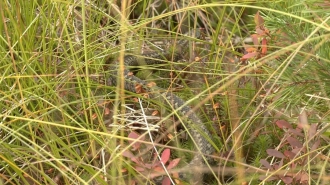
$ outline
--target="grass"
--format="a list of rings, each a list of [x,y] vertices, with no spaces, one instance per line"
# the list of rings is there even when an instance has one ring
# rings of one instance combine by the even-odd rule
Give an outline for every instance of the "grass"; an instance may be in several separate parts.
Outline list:
[[[138,55],[143,51],[157,51],[159,46],[168,49],[168,45],[173,45],[174,40],[189,39],[189,52],[182,63],[168,62],[162,65],[144,66],[138,69],[138,76],[163,88],[174,92],[189,103],[214,136],[211,141],[217,150],[213,157],[217,161],[210,164],[215,172],[203,180],[208,184],[326,184],[329,173],[329,108],[328,83],[329,51],[328,40],[329,32],[327,11],[330,4],[326,1],[274,1],[270,2],[234,1],[223,3],[207,1],[186,1],[182,4],[175,1],[142,1],[117,3],[108,1],[28,1],[18,0],[14,2],[0,2],[0,55],[1,59],[0,74],[0,184],[142,184],[157,179],[150,176],[166,167],[165,173],[171,173],[171,178],[160,179],[164,184],[183,183],[183,179],[178,179],[172,169],[180,170],[191,158],[194,147],[187,137],[182,126],[175,127],[181,118],[177,116],[167,116],[175,111],[159,102],[108,84],[106,80],[108,73],[106,60],[123,62],[124,55],[131,53]],[[258,42],[248,48],[241,43],[234,45],[229,41],[236,35],[246,38],[254,34],[268,41],[262,46]],[[178,34],[204,26],[205,34],[199,39],[184,37]],[[239,59],[246,57],[241,51],[256,52],[255,56],[239,64]],[[166,161],[165,166],[158,165],[157,160]],[[264,23],[257,16],[258,9]],[[263,28],[262,33],[256,28]]]

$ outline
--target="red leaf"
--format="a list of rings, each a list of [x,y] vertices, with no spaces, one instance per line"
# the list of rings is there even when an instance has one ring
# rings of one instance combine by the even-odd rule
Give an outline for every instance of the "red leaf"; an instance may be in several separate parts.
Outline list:
[[[308,182],[309,179],[309,175],[307,173],[303,173],[300,180],[301,183]]]
[[[131,150],[135,151],[139,149],[141,145],[141,142],[137,142],[140,140],[140,141],[144,141],[145,139],[145,138],[143,135],[141,138],[141,135],[133,131],[134,132],[131,132],[128,136],[128,138],[135,139],[135,141],[129,141],[129,143],[133,143],[132,147],[134,148]]]
[[[139,158],[134,155],[131,151],[125,150],[122,154],[124,157],[131,158],[129,159],[137,164],[140,164],[141,166],[141,161],[140,163]]]
[[[181,159],[182,158],[177,158],[173,160],[172,160],[167,167],[168,171],[169,170],[177,166]]]
[[[162,164],[166,164],[170,157],[170,149],[165,149],[162,153],[161,157],[161,161],[164,163]]]
[[[285,149],[284,154],[285,156],[292,160],[293,159],[295,158],[296,154],[290,151],[286,150]]]
[[[164,170],[164,168],[160,166],[157,166],[153,168],[154,171],[159,172],[163,172]]]
[[[275,122],[277,123],[276,124],[279,128],[284,129],[284,128],[287,129],[291,128],[292,130],[292,125],[287,122],[288,121],[283,120],[279,120]]]
[[[300,136],[303,137],[304,135],[302,132],[302,130],[298,128],[294,129],[289,129],[288,132],[289,132],[296,136]]]
[[[122,154],[124,157],[131,158],[136,156],[131,152],[131,151],[125,150],[126,151],[122,152]]]
[[[170,178],[166,176],[166,178],[165,176],[162,182],[162,185],[171,185],[172,184]]]
[[[301,148],[295,148],[290,151],[296,154],[296,155],[301,152]]]
[[[270,164],[268,163],[269,162],[264,159],[262,159],[261,158],[260,163],[269,170],[273,169],[272,168]]]
[[[165,176],[162,182],[162,185],[171,185],[171,181],[169,177],[166,176],[166,178]]]
[[[290,137],[287,138],[287,140],[292,147],[295,148],[302,148],[303,146],[301,142],[297,139],[290,136]]]
[[[312,139],[315,135],[317,131],[317,124],[312,124],[309,129],[308,132],[308,139]]]
[[[302,124],[303,127],[308,127],[309,126],[308,122],[308,118],[307,113],[306,111],[301,111],[303,112],[299,115],[298,120],[300,124]]]
[[[248,53],[242,56],[240,60],[243,61],[245,61],[246,60],[254,57],[257,56],[258,53],[256,52],[251,52],[253,53]]]
[[[281,180],[286,184],[291,184],[293,180],[293,178],[291,177],[282,177]]]
[[[247,45],[244,47],[246,52],[248,53],[252,53],[257,51],[257,48],[255,48]]]
[[[266,38],[263,38],[262,41],[261,54],[266,55],[267,51],[267,42]]]
[[[144,167],[136,166],[134,169],[139,172],[141,172],[145,171],[145,168]]]
[[[259,36],[256,34],[252,34],[251,36],[254,46],[259,46]]]
[[[260,176],[259,179],[261,180],[265,180],[266,178],[266,181],[271,181],[279,179],[275,176],[270,176],[272,177],[266,176]]]
[[[283,165],[283,159],[281,159],[281,160],[278,167],[281,168]]]
[[[268,155],[273,156],[279,158],[285,158],[285,157],[282,153],[277,150],[273,149],[267,149],[266,151]]]
[[[151,169],[155,168],[156,166],[160,166],[162,165],[157,165],[161,163],[159,162],[155,164],[153,163],[145,163],[143,164],[146,168]]]
[[[320,143],[320,140],[319,139],[312,145],[311,150],[312,151],[313,151],[317,149]]]

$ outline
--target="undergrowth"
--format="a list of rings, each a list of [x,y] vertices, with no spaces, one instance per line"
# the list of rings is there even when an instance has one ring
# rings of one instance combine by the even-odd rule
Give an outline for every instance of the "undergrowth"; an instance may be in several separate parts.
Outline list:
[[[128,92],[111,85],[107,80],[109,65],[122,60],[126,54],[140,55],[144,53],[175,49],[178,41],[186,39],[190,41],[184,49],[188,51],[183,60],[176,62],[166,61],[162,64],[149,66],[139,66],[131,70],[133,74],[166,90],[171,91],[187,101],[214,137],[210,140],[216,150],[207,166],[195,166],[204,173],[204,184],[326,184],[329,179],[329,75],[328,12],[330,5],[328,1],[232,1],[223,2],[202,0],[170,1],[56,1],[18,0],[0,2],[0,55],[1,59],[0,74],[0,184],[144,184],[148,183],[185,184],[187,179],[180,178],[180,172],[187,172],[186,165],[197,151],[175,110],[137,91],[144,91],[137,86],[136,93]],[[196,38],[183,34],[197,29],[202,35]]]

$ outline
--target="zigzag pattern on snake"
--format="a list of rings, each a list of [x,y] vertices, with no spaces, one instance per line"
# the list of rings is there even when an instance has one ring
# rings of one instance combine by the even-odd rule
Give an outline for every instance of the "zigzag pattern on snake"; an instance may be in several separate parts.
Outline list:
[[[141,85],[148,93],[151,99],[156,99],[162,98],[163,101],[168,103],[172,108],[176,109],[178,114],[183,117],[184,122],[187,129],[188,129],[193,141],[195,142],[196,147],[199,151],[197,153],[186,167],[193,167],[200,166],[203,162],[203,155],[210,155],[215,151],[213,147],[210,143],[208,139],[212,138],[210,133],[204,124],[196,114],[192,110],[189,106],[187,106],[185,101],[173,93],[165,90],[158,87],[148,87],[146,81],[143,80],[133,75],[128,69],[130,67],[139,66],[141,62],[138,61],[143,60],[143,64],[147,65],[151,65],[155,64],[164,63],[164,60],[171,60],[174,62],[178,61],[182,59],[185,53],[186,52],[182,49],[178,51],[171,52],[173,51],[158,52],[150,54],[145,54],[140,56],[128,55],[124,56],[124,63],[125,67],[124,72],[124,86],[125,90],[136,93],[136,86]],[[111,85],[116,86],[118,82],[118,74],[119,66],[118,62],[109,68],[110,74],[108,81]],[[177,43],[177,48],[181,48],[188,47],[188,40],[182,40]],[[181,175],[186,176],[185,173]]]

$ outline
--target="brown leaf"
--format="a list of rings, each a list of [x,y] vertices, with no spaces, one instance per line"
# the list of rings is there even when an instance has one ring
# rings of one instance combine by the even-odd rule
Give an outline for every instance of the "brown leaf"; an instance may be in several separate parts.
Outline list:
[[[122,151],[122,155],[125,157],[129,158],[129,159],[137,164],[140,164],[140,162],[138,158],[134,156],[134,155],[131,151],[127,150],[126,149],[123,153]]]
[[[145,171],[146,169],[144,167],[136,166],[135,169],[136,171],[141,172]]]
[[[300,183],[308,182],[309,178],[309,176],[306,172],[302,174],[300,181]]]
[[[92,120],[95,120],[97,117],[97,113],[94,113],[92,116]]]
[[[286,184],[291,184],[293,182],[293,178],[291,177],[282,177],[281,180]]]
[[[295,158],[296,154],[290,151],[286,150],[285,149],[284,154],[285,156],[292,160],[293,159]]]
[[[268,177],[270,176],[261,176],[260,175],[259,180],[265,180],[265,178],[267,182],[270,181],[276,180],[279,178],[275,176]]]
[[[152,112],[152,116],[155,116],[159,114],[159,111],[156,110]]]
[[[138,103],[139,102],[138,98],[135,98],[134,96],[133,101],[133,102]]]
[[[308,132],[308,139],[313,139],[313,138],[315,135],[316,134],[318,125],[316,124],[312,124],[309,129]]]
[[[171,133],[168,133],[167,135],[167,139],[168,137],[171,141],[174,137]]]
[[[302,112],[299,116],[298,118],[299,124],[298,123],[299,128],[306,129],[308,130],[309,129],[308,118],[307,113],[306,111],[302,111]]]
[[[247,51],[245,52],[252,53],[257,51],[257,49],[253,47],[250,47],[245,49]]]
[[[220,108],[220,104],[218,102],[213,105],[213,109],[217,109]]]
[[[149,98],[149,96],[146,92],[145,94],[143,94],[144,99],[145,98]]]
[[[298,128],[294,129],[289,129],[288,132],[291,133],[295,136],[299,136],[303,137],[304,135],[302,132],[302,130]]]
[[[283,129],[286,128],[284,129],[292,128],[292,125],[287,122],[288,121],[283,120],[280,120],[276,121],[276,125],[280,128]]]
[[[265,38],[263,38],[262,41],[261,53],[262,55],[266,55],[267,51],[267,39]]]
[[[256,30],[257,34],[261,36],[265,35],[264,30],[260,28],[256,28]]]
[[[296,155],[301,152],[301,148],[295,148],[290,151],[296,154]]]
[[[280,151],[273,149],[267,149],[266,151],[268,155],[273,156],[279,158],[285,158],[285,157]]]
[[[316,148],[317,150],[320,143],[320,139],[317,139],[319,140],[315,140],[317,141],[312,145],[311,150],[312,151],[316,150]]]
[[[287,140],[293,149],[294,148],[302,148],[303,146],[303,145],[299,140],[295,138],[290,136],[290,137],[287,138]]]
[[[132,72],[128,72],[127,76],[128,75],[129,76],[133,76],[135,74]]]
[[[137,94],[139,94],[143,93],[143,89],[142,86],[143,88],[142,84],[138,84],[138,82],[135,86],[135,90]]]
[[[260,163],[269,170],[273,169],[272,168],[270,164],[268,163],[269,162],[264,159],[262,159],[261,158]]]
[[[147,87],[151,88],[156,86],[157,84],[155,82],[151,82],[147,84]]]
[[[262,28],[264,24],[264,20],[260,15],[259,11],[255,14],[254,18],[254,22],[255,20],[256,27],[261,28]]]
[[[124,157],[131,158],[135,157],[133,153],[131,151],[127,150],[126,149],[123,153],[122,151],[122,154]]]
[[[111,111],[110,110],[107,106],[104,110],[104,115],[109,115]]]

